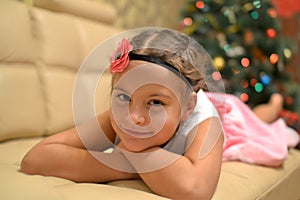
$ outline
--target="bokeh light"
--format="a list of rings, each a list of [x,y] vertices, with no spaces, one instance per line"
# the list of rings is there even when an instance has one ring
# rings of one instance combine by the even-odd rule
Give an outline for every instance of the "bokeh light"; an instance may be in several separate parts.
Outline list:
[[[271,28],[270,28],[266,30],[266,33],[267,37],[271,38],[275,38],[276,37],[276,33],[275,29]]]
[[[251,10],[250,15],[252,19],[257,20],[259,17],[259,13],[256,11],[252,11]]]
[[[202,1],[197,1],[195,4],[198,9],[203,9],[205,7],[205,3]]]
[[[242,87],[245,89],[249,87],[249,82],[246,80],[242,80],[241,83]]]
[[[225,65],[225,61],[223,57],[219,56],[216,56],[213,60],[214,63],[218,70],[222,70],[223,69]]]
[[[240,98],[243,102],[247,102],[249,99],[249,98],[248,94],[244,93],[243,92],[240,96]]]
[[[289,96],[288,95],[285,99],[285,103],[288,105],[291,105],[293,102],[293,98]]]
[[[256,83],[254,89],[255,87],[255,91],[259,93],[263,91],[264,87],[261,83]]]
[[[289,59],[289,57],[290,59],[292,55],[292,51],[290,49],[286,48],[285,48],[283,52],[285,57]]]
[[[249,58],[245,58],[245,57],[241,59],[241,65],[244,67],[248,67],[250,65],[250,61]]]
[[[221,80],[221,76],[220,72],[216,71],[212,73],[212,76],[213,80],[217,81]]]
[[[188,17],[186,17],[185,19],[184,17],[183,23],[185,26],[189,26],[193,24],[193,22],[192,18]]]
[[[270,76],[265,73],[261,73],[260,77],[261,75],[261,81],[263,85],[269,85],[271,81],[271,80]]]
[[[279,58],[278,54],[274,53],[270,55],[269,59],[271,64],[276,64],[278,62]]]
[[[261,7],[261,1],[260,0],[257,0],[253,1],[253,3],[254,7],[259,8]]]
[[[258,82],[257,79],[253,78],[250,80],[250,85],[253,87],[255,87],[256,83]]]
[[[268,13],[270,17],[275,18],[277,17],[277,11],[274,9],[268,9]]]

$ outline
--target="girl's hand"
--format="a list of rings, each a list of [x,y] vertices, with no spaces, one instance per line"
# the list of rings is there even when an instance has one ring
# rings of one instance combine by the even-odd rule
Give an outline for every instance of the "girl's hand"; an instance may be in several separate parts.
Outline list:
[[[129,151],[123,143],[121,140],[117,146],[123,150]]]

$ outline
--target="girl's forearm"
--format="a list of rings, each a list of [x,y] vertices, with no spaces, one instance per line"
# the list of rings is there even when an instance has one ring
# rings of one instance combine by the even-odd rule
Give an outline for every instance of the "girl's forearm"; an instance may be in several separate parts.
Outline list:
[[[184,199],[197,200],[210,199],[213,193],[214,189],[214,184],[209,183],[213,178],[213,176],[211,180],[208,174],[203,173],[199,172],[190,160],[183,156],[167,167],[166,167],[156,171],[145,173],[140,174],[140,176],[147,185],[156,193],[161,195],[175,200],[178,199]]]
[[[63,178],[77,182],[105,182],[114,180],[127,179],[131,179],[136,178],[136,174],[125,172],[119,171],[107,166],[101,162],[96,158],[103,152],[96,152],[93,157],[90,152],[85,149],[82,149],[62,144],[47,144],[45,145],[38,145],[34,148],[26,155],[22,161],[21,166],[21,171],[28,174],[37,174],[47,176],[53,176]],[[117,159],[121,154],[112,153]],[[123,160],[120,157],[119,160]]]
[[[200,168],[201,162],[194,162],[186,157],[156,147],[154,151],[148,154],[138,153],[140,154],[123,151],[125,156],[129,160],[139,173],[140,176],[152,191],[160,195],[173,199],[210,199],[215,189],[219,174],[218,174],[220,163],[215,163],[216,168],[203,164]]]

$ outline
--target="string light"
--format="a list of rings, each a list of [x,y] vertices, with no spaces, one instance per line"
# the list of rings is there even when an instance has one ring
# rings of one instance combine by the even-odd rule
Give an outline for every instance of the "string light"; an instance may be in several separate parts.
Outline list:
[[[249,82],[246,80],[242,80],[241,83],[242,87],[245,89],[249,87]]]
[[[275,18],[277,17],[277,13],[275,9],[268,9],[268,11],[267,11],[270,17]]]
[[[250,80],[250,85],[253,87],[255,87],[256,83],[258,82],[257,79],[253,78]]]
[[[266,35],[270,38],[275,38],[276,36],[276,31],[272,28],[270,28],[266,30]]]
[[[279,58],[278,54],[274,53],[270,55],[269,59],[271,64],[276,64],[278,62]]]
[[[195,4],[198,9],[203,9],[205,7],[205,3],[202,1],[197,1]]]
[[[285,57],[289,59],[290,57],[291,59],[292,54],[291,50],[287,48],[285,48],[283,52]]]
[[[225,64],[225,59],[224,61],[223,57],[219,56],[217,56],[213,59],[215,66],[216,66],[218,70],[222,70],[224,68]]]
[[[264,87],[261,83],[256,83],[254,87],[256,92],[260,93],[260,91],[261,93]]]
[[[247,102],[249,99],[249,98],[248,94],[244,93],[243,92],[240,96],[240,98],[243,102]]]
[[[260,77],[261,75],[261,81],[263,85],[269,85],[271,81],[270,75],[269,77],[267,74],[264,73],[261,73]]]
[[[252,11],[251,10],[250,15],[252,19],[257,20],[259,17],[259,13],[256,11]]]
[[[193,24],[193,19],[189,17],[185,17],[187,18],[184,18],[183,23],[185,26],[189,26]]]
[[[241,61],[241,65],[246,68],[247,67],[250,65],[250,60],[247,58],[242,58]]]
[[[257,0],[253,1],[253,3],[254,7],[259,8],[261,7],[261,1]]]
[[[212,73],[212,76],[213,80],[218,81],[221,79],[221,75],[220,72],[216,71]]]

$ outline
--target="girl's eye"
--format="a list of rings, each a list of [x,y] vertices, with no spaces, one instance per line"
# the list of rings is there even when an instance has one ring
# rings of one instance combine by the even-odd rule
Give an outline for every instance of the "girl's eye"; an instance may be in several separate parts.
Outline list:
[[[122,101],[128,101],[129,102],[131,100],[129,96],[125,94],[119,94],[117,97]]]
[[[159,100],[152,100],[152,102],[151,100],[149,104],[155,106],[160,106],[164,105],[163,102],[162,102]]]

